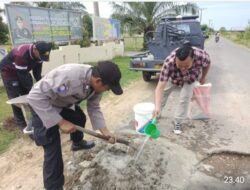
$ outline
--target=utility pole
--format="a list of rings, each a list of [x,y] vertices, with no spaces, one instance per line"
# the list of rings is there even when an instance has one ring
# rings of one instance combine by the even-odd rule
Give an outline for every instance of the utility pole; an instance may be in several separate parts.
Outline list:
[[[212,28],[212,19],[209,19],[209,27]]]
[[[93,4],[94,10],[94,14],[96,17],[100,17],[99,10],[99,6],[98,2],[94,1]]]
[[[200,24],[202,20],[202,11],[208,9],[206,8],[199,8],[200,16]]]
[[[99,5],[97,1],[94,1],[93,4],[94,11],[94,15],[93,19],[95,19],[93,21],[94,23],[94,21],[96,18],[94,17],[100,17],[99,10]],[[93,35],[95,35],[96,31],[95,24],[93,23]],[[99,41],[95,39],[96,41],[96,46],[100,45],[100,41]]]

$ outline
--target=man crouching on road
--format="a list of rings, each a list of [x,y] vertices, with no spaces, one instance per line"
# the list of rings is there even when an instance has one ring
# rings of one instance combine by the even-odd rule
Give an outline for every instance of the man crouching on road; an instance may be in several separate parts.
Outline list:
[[[28,101],[33,110],[32,111],[32,122],[34,129],[34,135],[35,141],[38,146],[43,146],[44,150],[44,160],[43,171],[44,185],[47,190],[62,190],[64,185],[63,164],[59,129],[65,133],[69,133],[72,141],[71,150],[75,151],[83,149],[90,149],[96,145],[92,142],[83,141],[83,132],[77,131],[75,125],[85,127],[86,117],[82,110],[80,109],[79,104],[82,100],[87,100],[87,109],[93,129],[99,129],[102,134],[109,137],[109,143],[115,144],[116,140],[115,136],[107,129],[103,115],[100,109],[99,103],[103,92],[110,90],[117,95],[121,95],[123,91],[119,83],[121,77],[121,73],[117,65],[108,61],[103,62],[99,62],[97,66],[91,67],[89,65],[79,64],[66,64],[58,67],[51,71],[42,79],[34,85],[28,96]]]
[[[210,59],[208,54],[203,50],[195,47],[191,47],[190,43],[186,43],[181,47],[175,50],[166,58],[162,68],[159,81],[155,91],[155,105],[154,116],[159,116],[161,109],[165,106],[167,99],[171,92],[175,89],[179,89],[180,91],[179,101],[177,105],[175,116],[174,134],[181,134],[181,123],[187,116],[188,109],[193,93],[194,82],[199,80],[200,84],[204,84],[206,76],[208,72],[210,65]],[[163,93],[163,98],[161,97]]]

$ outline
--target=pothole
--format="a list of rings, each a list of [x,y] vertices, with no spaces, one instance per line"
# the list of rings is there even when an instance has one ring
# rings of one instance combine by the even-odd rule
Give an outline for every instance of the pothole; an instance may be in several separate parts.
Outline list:
[[[201,161],[198,167],[199,170],[210,176],[212,176],[220,179],[225,180],[225,177],[232,177],[236,179],[238,177],[244,177],[248,175],[250,175],[250,154],[230,151],[221,151],[219,152],[211,153],[205,158]]]

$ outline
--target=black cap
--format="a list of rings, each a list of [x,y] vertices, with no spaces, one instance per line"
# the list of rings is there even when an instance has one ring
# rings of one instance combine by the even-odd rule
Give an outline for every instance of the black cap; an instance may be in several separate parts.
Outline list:
[[[119,67],[114,63],[110,61],[102,61],[97,63],[99,64],[96,66],[95,67],[97,70],[103,83],[109,85],[109,86],[113,93],[117,95],[121,95],[123,92],[123,91],[119,82],[121,78],[121,73]]]
[[[48,61],[49,59],[50,52],[52,47],[52,44],[44,41],[39,41],[35,43],[34,44],[40,55],[41,60],[44,61]]]

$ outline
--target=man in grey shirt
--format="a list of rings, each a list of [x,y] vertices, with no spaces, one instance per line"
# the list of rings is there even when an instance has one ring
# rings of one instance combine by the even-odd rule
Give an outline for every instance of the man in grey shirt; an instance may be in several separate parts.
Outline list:
[[[28,96],[28,101],[32,109],[32,122],[34,129],[34,137],[35,141],[38,146],[43,146],[44,150],[44,160],[43,171],[44,185],[47,190],[62,190],[64,182],[62,153],[61,150],[61,143],[59,129],[63,132],[69,133],[72,141],[71,150],[75,151],[83,149],[88,149],[94,147],[94,143],[83,140],[83,132],[77,131],[75,125],[85,127],[86,120],[86,116],[80,108],[78,104],[83,100],[87,100],[87,110],[93,129],[98,130],[104,135],[109,137],[109,143],[116,143],[116,137],[107,129],[103,115],[100,109],[99,101],[101,100],[102,92],[110,90],[117,95],[121,95],[123,91],[119,83],[121,77],[121,73],[117,65],[109,61],[102,61],[104,62],[99,62],[97,66],[91,67],[89,65],[79,64],[66,64],[58,67],[51,71],[46,75],[37,83],[33,87]]]

